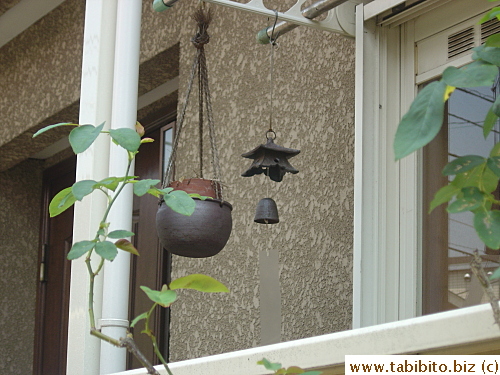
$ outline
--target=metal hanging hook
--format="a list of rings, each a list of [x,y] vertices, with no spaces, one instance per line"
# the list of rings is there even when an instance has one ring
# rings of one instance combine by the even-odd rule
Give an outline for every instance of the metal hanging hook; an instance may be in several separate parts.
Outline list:
[[[275,10],[273,10],[275,14],[275,19],[272,28],[271,35],[269,39],[270,44],[273,46],[277,45],[276,44],[276,42],[280,34],[280,32],[278,32],[275,36],[274,34],[278,19],[278,12],[275,8]]]

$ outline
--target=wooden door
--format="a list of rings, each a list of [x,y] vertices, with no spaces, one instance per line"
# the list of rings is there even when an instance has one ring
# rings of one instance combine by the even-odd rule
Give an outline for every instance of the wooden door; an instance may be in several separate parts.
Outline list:
[[[130,308],[129,319],[131,320],[138,315],[149,310],[153,304],[139,287],[146,286],[152,289],[160,290],[162,285],[169,282],[171,257],[167,252],[163,250],[159,242],[156,231],[156,214],[158,207],[158,199],[150,195],[139,197],[134,196],[133,230],[135,234],[133,241],[140,254],[139,258],[133,255],[131,265]],[[155,139],[155,142],[142,145],[141,150],[137,156],[135,166],[135,174],[142,179],[161,179],[161,173],[165,151],[164,144],[169,142],[163,142],[164,137],[162,135],[166,128],[157,128],[147,132],[146,136]],[[157,308],[153,323],[153,328],[163,356],[168,361],[169,309]],[[140,333],[144,326],[141,320],[133,331],[135,340],[141,350],[152,363],[156,364],[160,363],[152,348],[151,341],[146,335]],[[127,367],[130,369],[142,367],[135,357],[129,354]],[[172,123],[166,127],[171,131]]]
[[[43,177],[43,210],[41,232],[41,244],[39,254],[39,267],[35,329],[34,361],[33,374],[38,375],[66,374],[67,331],[69,304],[69,292],[71,263],[66,258],[72,244],[73,214],[73,207],[53,218],[49,218],[48,207],[50,201],[59,191],[72,185],[75,180],[76,158],[71,158],[45,171]]]

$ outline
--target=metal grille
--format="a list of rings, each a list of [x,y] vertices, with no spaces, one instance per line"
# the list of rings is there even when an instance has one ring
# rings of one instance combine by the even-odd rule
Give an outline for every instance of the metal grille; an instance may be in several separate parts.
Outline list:
[[[472,26],[468,28],[455,33],[448,36],[448,58],[452,58],[460,54],[470,50],[474,47],[474,29]]]
[[[498,19],[494,18],[494,19],[488,21],[482,24],[481,25],[481,45],[485,42],[488,37],[496,33],[500,32],[500,22]]]

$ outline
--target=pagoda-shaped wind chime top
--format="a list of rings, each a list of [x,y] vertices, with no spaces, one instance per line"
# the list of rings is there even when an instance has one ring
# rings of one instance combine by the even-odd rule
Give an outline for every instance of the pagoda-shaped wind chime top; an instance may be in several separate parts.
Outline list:
[[[280,183],[287,172],[294,174],[300,172],[289,163],[288,159],[300,153],[300,150],[283,147],[274,143],[276,136],[275,132],[270,129],[266,135],[267,142],[258,146],[249,152],[242,154],[242,157],[248,158],[254,160],[249,169],[242,174],[243,177],[249,177],[258,174],[264,173],[272,180]]]
[[[294,174],[300,172],[292,166],[289,161],[290,158],[300,153],[300,150],[288,148],[275,144],[276,134],[272,128],[273,104],[273,81],[274,59],[274,50],[278,36],[274,34],[275,28],[279,13],[275,10],[276,16],[270,39],[270,105],[269,128],[266,134],[266,143],[258,146],[252,150],[243,154],[242,157],[253,159],[253,163],[241,176],[248,177],[259,174],[264,174],[269,177],[272,181],[281,182],[286,172]],[[279,222],[276,203],[270,198],[264,198],[258,203],[256,215],[254,221],[258,223],[269,224],[274,224]]]

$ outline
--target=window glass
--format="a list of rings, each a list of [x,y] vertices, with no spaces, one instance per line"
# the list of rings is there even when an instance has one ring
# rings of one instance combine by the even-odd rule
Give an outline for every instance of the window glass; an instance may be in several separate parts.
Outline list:
[[[162,162],[162,180],[164,179],[166,171],[168,167],[168,164],[172,150],[173,142],[173,123],[170,124],[162,128],[161,131],[163,153]]]
[[[471,154],[487,156],[493,145],[499,141],[499,128],[498,123],[485,141],[482,132],[482,127],[486,113],[495,99],[498,90],[487,87],[456,89],[448,103],[443,129],[438,136],[424,151],[424,190],[433,185],[432,192],[424,192],[423,257],[424,261],[423,268],[423,313],[431,313],[488,302],[478,281],[473,274],[470,267],[471,256],[477,248],[484,261],[483,266],[487,272],[491,272],[499,266],[499,252],[487,249],[478,237],[473,226],[473,214],[470,212],[447,214],[445,205],[440,206],[429,215],[425,214],[428,210],[430,201],[438,188],[447,183],[448,179],[442,176],[441,171],[445,164],[459,157]],[[498,290],[498,283],[494,286]],[[455,177],[450,176],[449,181]]]

